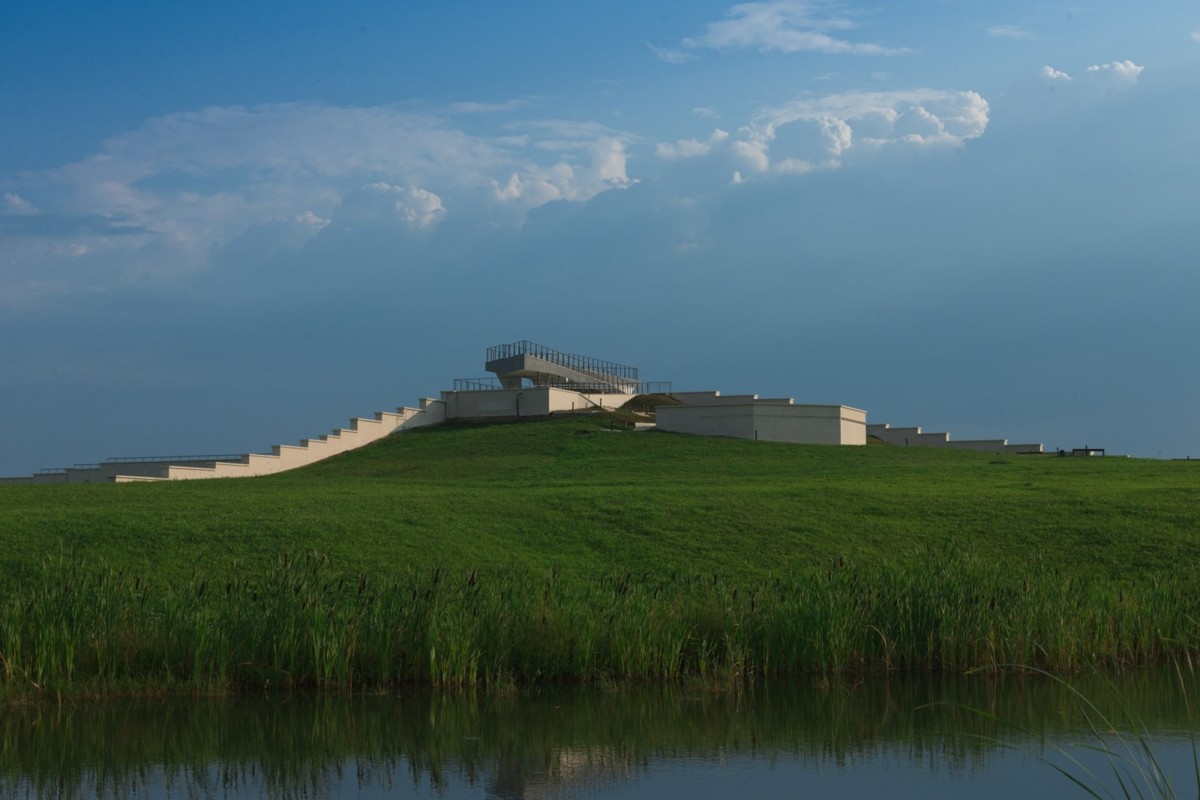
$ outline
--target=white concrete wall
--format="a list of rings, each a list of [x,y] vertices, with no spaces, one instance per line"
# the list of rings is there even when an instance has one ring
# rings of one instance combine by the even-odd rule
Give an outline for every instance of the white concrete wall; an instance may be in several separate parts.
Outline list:
[[[915,446],[999,453],[1041,453],[1045,451],[1042,444],[1008,444],[1006,439],[972,440],[953,440],[948,433],[923,433],[920,427],[911,427],[893,428],[886,423],[869,425],[867,429],[868,434],[895,446]]]
[[[156,461],[141,461],[137,462],[105,462],[90,468],[66,468],[67,483],[90,483],[111,482],[119,475],[134,477],[159,478],[165,476],[166,469],[170,466],[170,462]],[[195,465],[203,465],[211,462],[197,461],[182,461],[177,463]]]
[[[443,391],[441,397],[446,409],[446,419],[456,419],[505,418],[534,414],[535,405],[534,390],[520,390]]]
[[[866,411],[838,405],[787,404],[760,401],[734,404],[664,406],[657,409],[657,427],[662,430],[682,433],[798,443],[862,445],[866,443]]]
[[[439,424],[447,420],[447,410],[445,402],[432,398],[421,398],[419,409],[408,408],[398,409],[404,413],[404,420],[397,426],[397,430],[405,430]]]
[[[843,407],[845,411],[861,413],[861,419],[857,418],[857,414],[853,413],[844,414],[840,419],[841,431],[841,438],[839,443],[844,445],[865,446],[867,442],[866,429],[866,412],[862,410]]]
[[[752,404],[743,404],[662,406],[656,410],[656,427],[661,430],[686,434],[753,439],[755,430]]]
[[[945,442],[949,435],[942,433],[935,434],[931,436],[923,433],[921,427],[905,427],[893,428],[886,424],[868,425],[868,434],[876,437],[890,444],[897,446],[931,446],[939,441]]]
[[[628,394],[584,394],[564,389],[548,387],[531,387],[519,389],[485,390],[471,391],[442,391],[442,401],[444,405],[444,419],[507,419],[543,417],[553,413],[588,410],[599,407],[616,408],[629,401],[632,396]]]

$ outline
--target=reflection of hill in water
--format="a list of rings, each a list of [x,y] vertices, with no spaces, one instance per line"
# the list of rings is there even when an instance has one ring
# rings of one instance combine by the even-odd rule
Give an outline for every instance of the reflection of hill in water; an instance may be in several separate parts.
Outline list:
[[[676,688],[613,692],[554,690],[500,697],[467,694],[330,697],[235,698],[218,701],[90,704],[9,709],[0,717],[0,795],[61,798],[155,794],[161,784],[171,796],[225,797],[258,787],[273,798],[328,796],[337,786],[412,787],[433,791],[466,784],[497,798],[551,798],[571,789],[630,778],[658,758],[786,755],[841,766],[873,753],[955,771],[984,763],[1000,741],[1013,742],[1017,727],[1053,736],[1081,730],[1083,723],[1075,698],[1059,683],[1042,677],[921,677],[824,686],[804,677],[792,685],[771,684],[740,692],[693,691]],[[1189,723],[1174,674],[1145,672],[1119,680],[1120,696],[1152,731],[1183,730]],[[1117,720],[1123,716],[1104,679],[1082,676],[1073,683]]]
[[[563,748],[556,753],[551,752],[544,771],[537,771],[537,765],[525,765],[514,763],[498,763],[493,777],[488,786],[488,796],[500,800],[547,800],[560,797],[563,790],[572,787],[589,786],[627,778],[635,772],[635,764],[628,755],[606,746]]]

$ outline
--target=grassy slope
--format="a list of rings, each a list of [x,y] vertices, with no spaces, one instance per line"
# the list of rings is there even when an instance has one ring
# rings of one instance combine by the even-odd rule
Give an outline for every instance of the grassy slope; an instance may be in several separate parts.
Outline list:
[[[520,566],[574,573],[717,573],[733,581],[785,574],[792,569],[844,557],[858,564],[909,563],[925,557],[929,548],[956,544],[986,559],[1017,566],[1039,557],[1064,569],[1121,579],[1145,577],[1200,562],[1200,465],[1123,459],[1071,459],[880,447],[840,448],[726,440],[653,433],[609,432],[593,417],[485,426],[451,425],[405,434],[301,470],[269,478],[125,485],[0,487],[0,570],[14,580],[34,576],[44,558],[60,552],[88,563],[106,562],[175,582],[199,571],[213,576],[257,572],[287,552],[324,552],[343,570],[391,573],[441,565],[457,568]]]

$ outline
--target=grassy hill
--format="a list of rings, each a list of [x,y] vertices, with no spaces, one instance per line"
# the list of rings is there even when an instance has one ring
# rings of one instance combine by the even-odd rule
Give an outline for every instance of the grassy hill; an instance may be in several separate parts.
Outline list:
[[[926,547],[961,547],[988,561],[1019,566],[1039,557],[1065,569],[1133,579],[1200,562],[1200,464],[1124,459],[1011,456],[912,448],[808,446],[610,430],[603,419],[579,417],[517,424],[449,425],[407,433],[296,471],[266,478],[122,485],[0,487],[0,568],[11,578],[31,577],[47,554],[63,553],[87,563],[104,561],[176,582],[199,569],[217,575],[264,568],[285,553],[321,552],[347,570],[407,570],[414,567],[490,568],[518,566],[584,574],[629,570],[716,573],[731,580],[760,579],[841,557],[860,563],[901,564],[920,560]]]
[[[574,627],[609,612],[597,636],[617,636],[616,598],[641,597],[645,607],[626,606],[631,630],[668,608],[676,667],[647,669],[651,675],[708,671],[703,642],[755,629],[785,648],[785,632],[767,630],[762,599],[772,586],[780,599],[776,624],[825,603],[850,631],[838,657],[795,654],[787,669],[896,668],[900,645],[925,652],[961,612],[982,628],[955,634],[976,649],[954,657],[979,662],[982,636],[1014,636],[1031,661],[1068,668],[1088,660],[1077,648],[1092,647],[1095,661],[1118,665],[1175,655],[1200,613],[1192,587],[1200,557],[1200,465],[1181,462],[986,454],[913,448],[800,446],[609,429],[603,417],[573,417],[517,424],[455,425],[412,431],[300,470],[266,478],[114,485],[0,487],[0,568],[5,576],[11,639],[28,652],[32,614],[17,611],[61,579],[90,575],[89,604],[106,592],[169,604],[220,585],[229,599],[241,591],[256,603],[272,591],[312,592],[308,607],[332,605],[349,614],[345,585],[386,587],[416,604],[420,586],[431,606],[491,592],[487,613],[548,621],[548,608]],[[1058,640],[1084,626],[1080,602],[1093,615],[1096,641],[1070,644],[1063,664],[1038,655],[1034,617],[1059,615]],[[537,681],[558,668],[494,662],[483,676]],[[554,679],[625,675],[619,665],[584,661]],[[947,652],[905,655],[904,668],[946,668]],[[923,591],[931,596],[920,631],[903,607]],[[428,662],[414,673],[381,678],[439,682]],[[996,612],[998,601],[1025,615],[1023,622]],[[492,645],[513,654],[514,642],[479,644],[476,660]],[[1168,631],[1160,624],[1165,614],[1181,617]],[[824,637],[816,628],[788,636]],[[274,636],[245,630],[245,639]],[[0,655],[6,645],[0,612]],[[162,605],[151,620],[171,616]]]

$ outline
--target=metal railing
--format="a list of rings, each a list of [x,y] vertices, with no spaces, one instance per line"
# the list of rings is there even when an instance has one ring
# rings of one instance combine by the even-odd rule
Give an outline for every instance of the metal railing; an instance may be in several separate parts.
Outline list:
[[[241,461],[246,454],[218,454],[214,455],[202,454],[200,455],[166,456],[113,457],[105,460],[104,464],[123,463],[159,463],[182,462],[232,462]]]
[[[672,383],[668,381],[623,383],[618,386],[606,381],[594,382],[560,382],[536,383],[532,386],[523,388],[557,388],[585,394],[648,394],[653,393],[670,394],[672,390]],[[497,391],[505,388],[499,378],[479,378],[475,379],[454,379],[454,391]]]
[[[498,390],[504,388],[498,378],[481,378],[477,379],[454,379],[454,392],[469,391],[485,391]]]
[[[598,376],[610,376],[636,382],[638,378],[638,370],[634,367],[581,355],[564,353],[527,340],[521,340],[517,342],[487,348],[487,362],[491,362],[520,355],[534,356],[559,365]]]

